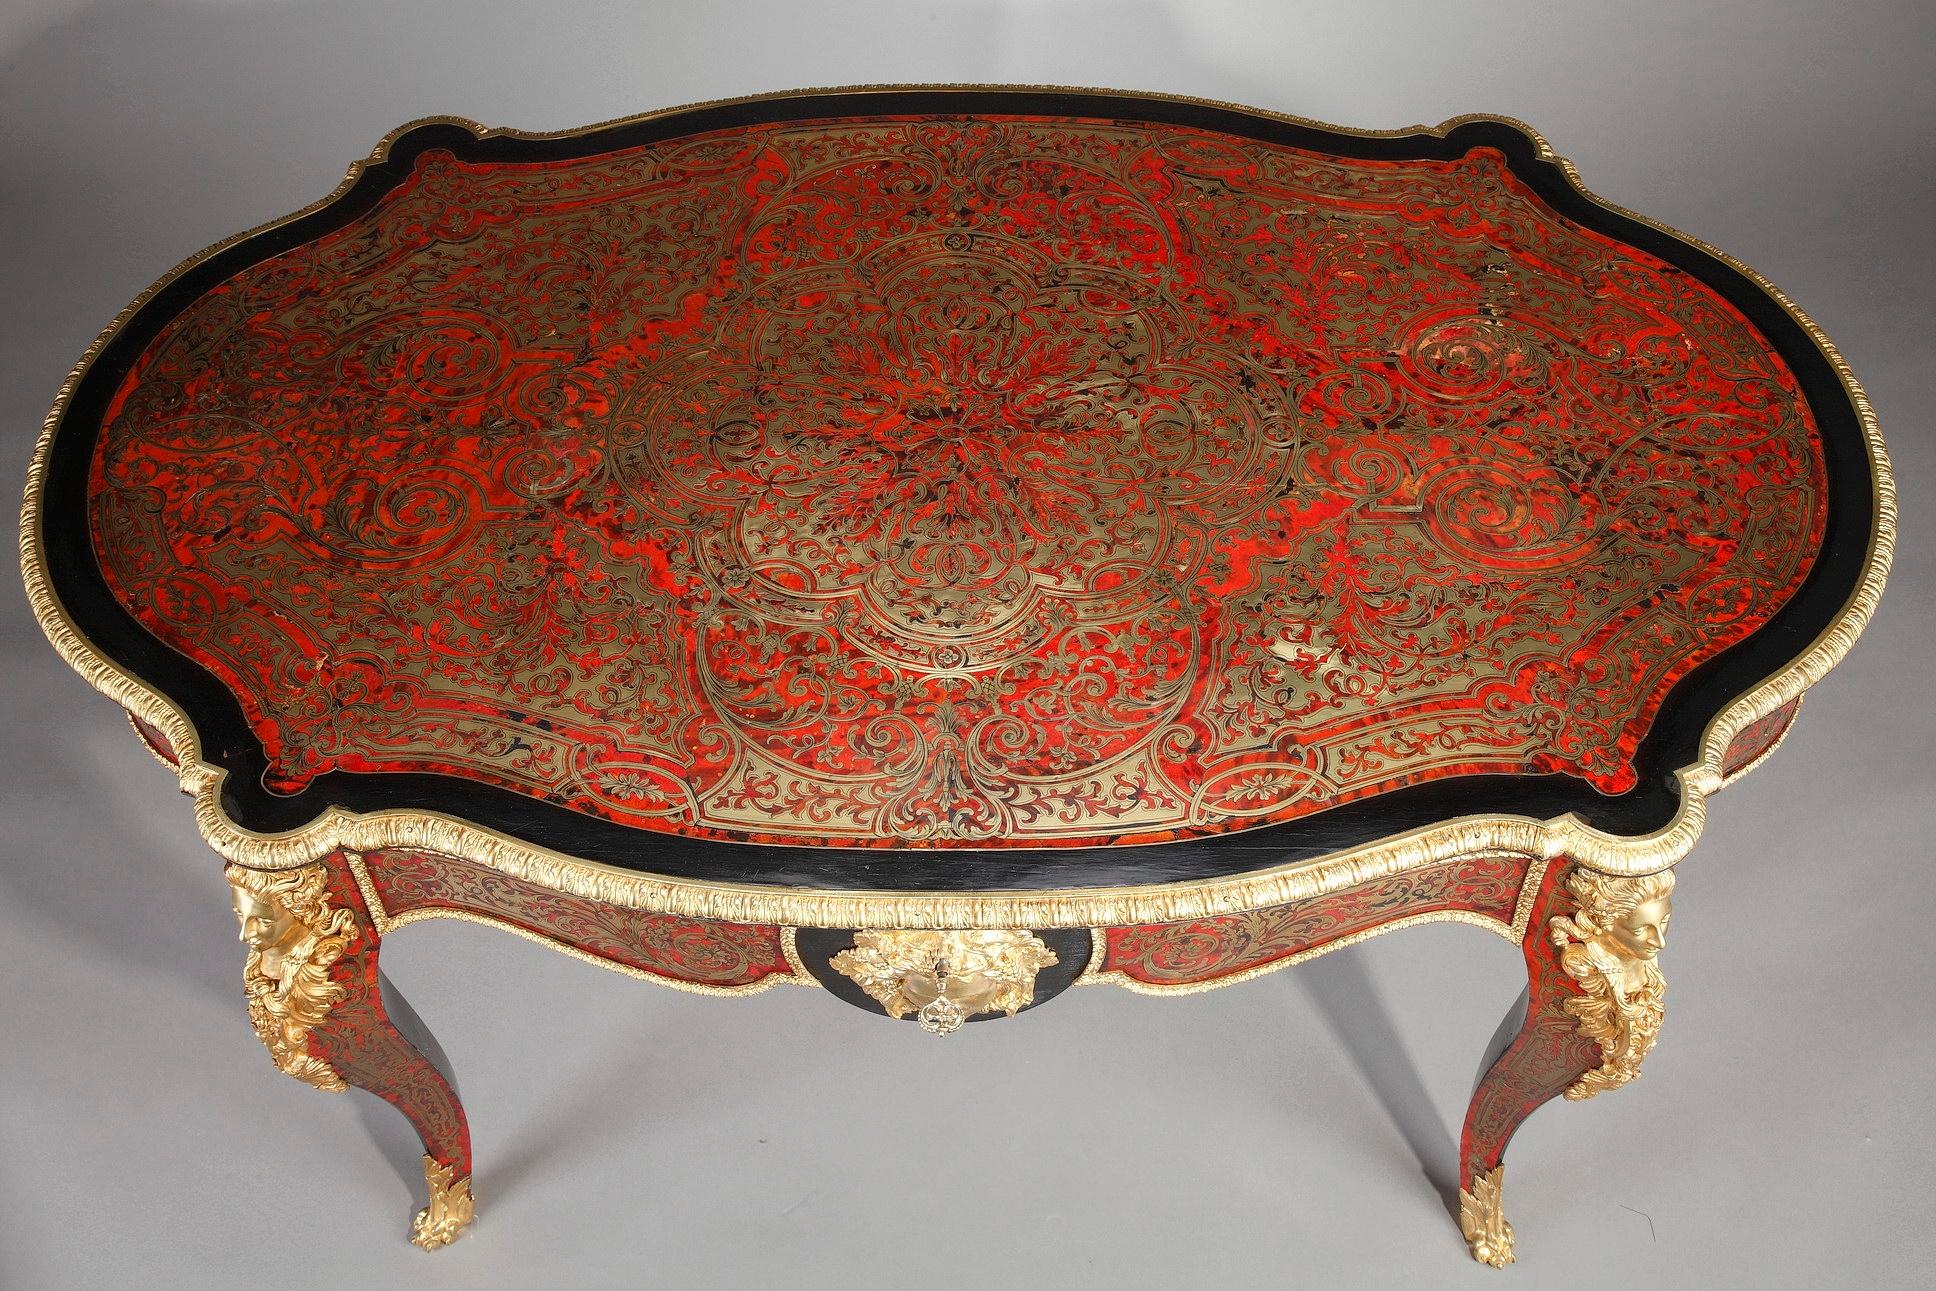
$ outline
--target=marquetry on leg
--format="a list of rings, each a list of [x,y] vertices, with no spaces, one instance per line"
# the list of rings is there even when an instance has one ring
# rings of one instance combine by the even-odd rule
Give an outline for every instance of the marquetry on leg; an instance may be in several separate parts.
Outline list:
[[[273,873],[230,865],[226,871],[248,953],[244,974],[251,1020],[279,1069],[319,1088],[337,1091],[354,1084],[388,1101],[409,1119],[423,1142],[429,1204],[414,1217],[412,1241],[431,1250],[456,1238],[472,1217],[470,1144],[465,1114],[447,1078],[395,1027],[383,1003],[378,976],[379,934],[343,857],[334,853],[314,864]]]
[[[1516,1036],[1484,1074],[1471,1100],[1462,1136],[1460,1225],[1475,1259],[1499,1268],[1513,1260],[1513,1233],[1501,1209],[1502,1158],[1510,1138],[1533,1111],[1556,1095],[1580,1100],[1633,1080],[1657,1036],[1663,1019],[1664,983],[1656,961],[1671,913],[1672,871],[1628,879],[1604,875],[1570,864],[1554,864],[1543,878],[1522,943],[1529,973],[1524,1019]]]

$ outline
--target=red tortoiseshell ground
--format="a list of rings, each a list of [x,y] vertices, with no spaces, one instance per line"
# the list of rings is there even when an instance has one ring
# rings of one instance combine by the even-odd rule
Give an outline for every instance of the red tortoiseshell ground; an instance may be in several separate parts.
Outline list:
[[[591,955],[668,978],[719,988],[747,987],[774,975],[791,975],[780,928],[691,919],[647,911],[626,909],[563,893],[452,857],[408,849],[389,849],[363,854],[363,861],[384,911],[390,918],[431,909],[481,914],[546,936]]]
[[[323,772],[429,771],[469,777],[628,824],[704,837],[891,845],[1048,845],[1177,838],[1296,817],[1399,786],[1465,773],[1560,772],[1616,793],[1634,784],[1633,752],[1674,682],[1767,621],[1805,578],[1825,517],[1821,445],[1789,371],[1737,311],[1693,278],[1550,211],[1486,148],[1452,162],[1347,160],[1170,125],[1019,116],[833,120],[750,127],[567,162],[467,164],[439,151],[349,226],[241,271],[188,306],[146,349],[114,399],[92,469],[91,526],[109,585],[146,627],[232,688],[271,758],[270,785],[293,791]]]

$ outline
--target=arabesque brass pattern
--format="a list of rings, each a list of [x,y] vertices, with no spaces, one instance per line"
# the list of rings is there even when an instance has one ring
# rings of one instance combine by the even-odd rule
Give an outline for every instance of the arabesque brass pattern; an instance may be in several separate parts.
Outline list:
[[[1151,841],[1292,818],[1402,785],[1467,773],[1567,772],[1611,793],[1634,784],[1634,749],[1673,683],[1765,622],[1805,578],[1823,526],[1822,455],[1787,367],[1734,308],[1686,273],[1555,215],[1488,148],[1448,161],[1356,161],[1176,126],[1020,115],[883,117],[763,125],[559,163],[464,163],[432,151],[405,182],[347,227],[241,272],[189,305],[146,349],[113,402],[95,465],[93,525],[102,568],[131,613],[234,690],[287,791],[327,772],[433,771],[478,779],[643,828],[753,841],[996,846]]]
[[[1334,895],[1264,909],[1176,923],[1103,929],[1088,977],[1147,991],[1187,991],[1250,978],[1274,965],[1294,961],[1319,948],[1398,921],[1415,921],[1434,913],[1446,913],[1514,937],[1519,906],[1529,870],[1542,872],[1544,864],[1519,855],[1475,856],[1368,882]]]
[[[353,871],[368,886],[364,896],[381,931],[424,917],[484,918],[564,946],[598,962],[631,970],[675,986],[710,993],[750,993],[784,981],[812,983],[813,978],[798,976],[786,953],[782,928],[689,920],[673,916],[625,909],[546,889],[452,857],[405,849],[390,849],[350,858]]]

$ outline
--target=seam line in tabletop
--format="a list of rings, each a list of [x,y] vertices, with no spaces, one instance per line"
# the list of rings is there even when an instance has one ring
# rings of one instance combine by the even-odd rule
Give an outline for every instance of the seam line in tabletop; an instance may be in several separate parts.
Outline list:
[[[224,239],[181,262],[129,304],[92,343],[69,375],[42,426],[22,504],[20,538],[23,578],[38,622],[54,647],[91,685],[164,732],[181,757],[177,778],[194,800],[198,827],[213,848],[231,862],[265,870],[305,865],[331,850],[413,846],[445,853],[588,898],[693,917],[787,926],[1052,927],[1163,922],[1287,903],[1462,855],[1503,849],[1549,859],[1565,854],[1594,869],[1630,876],[1666,868],[1684,857],[1705,824],[1705,799],[1728,781],[1721,770],[1725,748],[1740,729],[1800,695],[1846,655],[1873,614],[1891,562],[1896,526],[1895,485],[1872,406],[1836,347],[1807,314],[1758,272],[1715,247],[1593,194],[1536,130],[1510,118],[1481,114],[1454,117],[1438,126],[1380,130],[1338,126],[1243,105],[1179,95],[1066,86],[911,83],[784,91],[670,107],[614,121],[545,134],[483,127],[461,118],[432,116],[393,129],[330,193],[300,210]],[[245,830],[227,816],[220,799],[225,771],[202,760],[199,734],[176,704],[110,660],[70,620],[53,591],[41,537],[43,492],[54,433],[78,384],[105,346],[149,300],[183,273],[226,249],[337,202],[406,133],[427,124],[449,124],[483,137],[563,138],[712,107],[806,96],[923,91],[1067,93],[1194,104],[1355,137],[1443,136],[1466,122],[1497,122],[1521,132],[1582,199],[1703,252],[1747,279],[1791,318],[1831,367],[1856,413],[1870,470],[1872,509],[1869,539],[1858,581],[1832,620],[1781,669],[1725,704],[1708,722],[1696,761],[1677,770],[1681,801],[1675,819],[1652,834],[1622,838],[1591,828],[1571,814],[1544,821],[1508,816],[1467,817],[1278,868],[1171,884],[999,892],[956,892],[811,890],[679,879],[605,865],[525,843],[457,818],[422,809],[356,813],[332,806],[304,827],[274,835]]]

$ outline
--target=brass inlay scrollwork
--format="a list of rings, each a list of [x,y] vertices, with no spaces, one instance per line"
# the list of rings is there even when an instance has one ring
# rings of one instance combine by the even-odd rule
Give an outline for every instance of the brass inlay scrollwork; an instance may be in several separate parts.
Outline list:
[[[439,1163],[434,1157],[426,1155],[423,1159],[426,1180],[429,1190],[429,1203],[413,1217],[411,1241],[424,1250],[434,1250],[455,1240],[472,1221],[474,1210],[470,1176],[453,1180],[454,1166]]]
[[[1730,701],[1709,725],[1697,754],[1675,770],[1681,806],[1667,827],[1637,838],[1605,834],[1568,817],[1548,821],[1478,814],[1335,853],[1319,861],[1297,860],[1249,873],[1163,887],[1041,892],[866,892],[766,889],[618,871],[425,809],[324,813],[302,829],[263,835],[232,820],[221,792],[222,773],[206,758],[195,726],[176,703],[105,654],[76,627],[53,587],[43,531],[49,518],[46,488],[56,431],[92,362],[126,329],[142,306],[191,270],[252,237],[268,234],[334,205],[411,130],[433,122],[478,136],[578,137],[599,126],[538,136],[454,118],[433,118],[401,125],[351,168],[337,189],[304,208],[208,247],[172,269],[112,320],[71,370],[42,426],[20,512],[20,555],[27,597],[53,648],[91,685],[158,728],[181,755],[178,780],[194,801],[198,828],[218,852],[251,866],[296,867],[333,848],[422,847],[459,855],[515,877],[627,907],[747,923],[847,926],[863,921],[913,927],[1122,925],[1196,918],[1308,899],[1366,880],[1440,863],[1447,854],[1507,850],[1568,857],[1610,873],[1641,874],[1674,864],[1687,855],[1705,825],[1707,799],[1722,786],[1724,751],[1740,729],[1811,687],[1850,652],[1880,603],[1897,538],[1897,491],[1873,406],[1836,347],[1817,324],[1764,275],[1706,244],[1591,193],[1574,167],[1528,126],[1516,122],[1538,157],[1562,168],[1569,187],[1585,200],[1723,261],[1754,284],[1826,359],[1859,417],[1875,515],[1867,540],[1860,583],[1828,626],[1786,667]],[[910,87],[872,84],[750,96],[729,101],[739,105],[804,94],[897,93]],[[628,123],[666,121],[705,106],[693,103],[628,118]],[[1211,105],[1260,119],[1320,124],[1232,104]],[[1443,137],[1474,118],[1460,116],[1424,132]],[[920,86],[924,91],[981,92],[987,85]],[[1179,96],[1140,94],[1129,98],[1208,103]],[[1326,128],[1362,138],[1402,133]],[[1122,99],[1122,92],[1087,89],[1086,93]]]
[[[1580,1100],[1627,1083],[1638,1075],[1641,1063],[1655,1043],[1664,1019],[1664,978],[1656,963],[1671,915],[1672,870],[1628,879],[1578,869],[1567,882],[1580,907],[1573,916],[1555,915],[1548,928],[1560,952],[1561,966],[1585,991],[1563,1007],[1578,1020],[1578,1030],[1601,1047],[1602,1066],[1583,1075],[1564,1092],[1567,1099]]]
[[[1460,1192],[1459,1223],[1473,1258],[1494,1268],[1502,1268],[1514,1261],[1514,1235],[1512,1227],[1505,1219],[1502,1206],[1503,1164],[1488,1173],[1474,1177],[1472,1189]]]
[[[325,885],[326,869],[321,865],[283,872],[263,872],[232,865],[224,871],[232,889],[232,901],[240,926],[240,939],[250,947],[244,971],[250,1019],[279,1069],[320,1089],[336,1091],[347,1085],[328,1063],[308,1053],[307,1037],[346,992],[329,978],[329,970],[356,936],[353,913],[329,908]]]
[[[939,848],[1170,841],[1268,824],[1449,774],[1567,773],[1610,795],[1634,784],[1636,750],[1676,678],[1759,628],[1809,575],[1827,510],[1818,426],[1781,355],[1709,285],[1562,219],[1531,198],[1496,147],[1435,161],[1338,156],[1316,170],[1287,144],[1153,122],[1045,114],[940,117],[887,129],[871,115],[731,127],[536,167],[424,152],[378,203],[344,225],[183,302],[132,363],[96,438],[86,519],[115,597],[148,631],[222,678],[263,743],[265,787],[287,794],[329,773],[435,772],[474,779],[619,824],[703,838]],[[618,246],[627,268],[571,309],[522,270],[557,247]],[[175,605],[182,570],[261,627],[245,634]],[[579,500],[614,511],[609,529],[577,520]],[[1702,612],[1720,588],[1737,589],[1735,613]],[[1494,231],[1473,248],[1452,227]],[[1518,427],[1510,453],[1487,429]],[[348,702],[365,685],[392,702]]]
[[[1041,939],[1026,931],[935,931],[867,930],[856,933],[855,946],[832,957],[831,966],[857,983],[895,1019],[914,1013],[919,1024],[931,1034],[948,1035],[976,1014],[999,1011],[1011,1016],[1033,1001],[1036,973],[1058,962],[1058,956]]]

